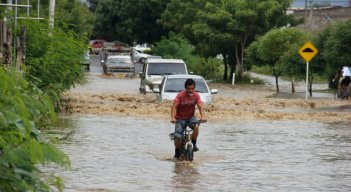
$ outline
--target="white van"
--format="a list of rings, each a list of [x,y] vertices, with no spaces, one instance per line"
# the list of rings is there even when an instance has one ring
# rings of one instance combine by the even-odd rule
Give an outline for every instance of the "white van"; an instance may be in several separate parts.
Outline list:
[[[184,61],[179,59],[168,59],[152,58],[148,58],[145,62],[143,66],[143,70],[139,74],[141,80],[139,89],[140,93],[146,94],[147,93],[153,92],[153,87],[158,87],[161,83],[163,79],[164,75],[186,74],[188,74],[187,67]]]

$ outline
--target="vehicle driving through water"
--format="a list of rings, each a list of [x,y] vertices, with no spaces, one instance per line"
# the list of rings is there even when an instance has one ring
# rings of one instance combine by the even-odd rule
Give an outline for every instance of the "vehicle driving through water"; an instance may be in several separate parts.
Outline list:
[[[188,74],[187,66],[185,62],[183,60],[177,59],[166,59],[152,58],[148,58],[143,65],[143,70],[139,74],[140,78],[140,82],[139,91],[144,94],[153,92],[154,87],[159,87],[159,86],[162,81],[164,77],[164,75],[184,74]]]
[[[187,79],[191,78],[192,79],[196,82],[196,92],[198,92],[200,96],[202,101],[206,104],[210,104],[213,103],[212,94],[217,94],[219,90],[215,89],[209,89],[209,87],[207,83],[203,77],[198,75],[165,75],[159,87],[153,89],[153,92],[156,93],[156,97],[161,101],[166,101],[164,100],[173,101],[176,96],[176,95],[184,89],[184,83]]]
[[[188,161],[192,162],[194,157],[194,146],[192,142],[192,139],[193,129],[195,126],[195,124],[198,124],[199,127],[201,123],[204,123],[208,121],[206,120],[198,120],[197,122],[190,126],[186,125],[185,126],[183,135],[182,135],[178,133],[173,133],[169,134],[169,136],[171,140],[172,141],[176,139],[180,139],[181,143],[180,153],[181,155],[179,159],[180,160],[184,161]]]

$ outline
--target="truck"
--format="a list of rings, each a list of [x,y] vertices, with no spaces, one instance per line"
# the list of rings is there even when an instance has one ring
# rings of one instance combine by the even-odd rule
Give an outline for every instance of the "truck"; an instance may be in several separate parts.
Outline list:
[[[159,87],[165,75],[186,74],[188,74],[187,66],[185,62],[183,60],[179,59],[171,59],[153,58],[149,58],[144,61],[142,72],[139,72],[140,81],[139,92],[143,94],[150,93],[152,93],[154,88]]]

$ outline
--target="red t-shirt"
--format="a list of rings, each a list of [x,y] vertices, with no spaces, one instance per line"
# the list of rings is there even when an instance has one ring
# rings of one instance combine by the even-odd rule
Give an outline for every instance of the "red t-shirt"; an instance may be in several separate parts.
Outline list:
[[[192,96],[189,96],[185,90],[177,94],[176,98],[173,101],[173,103],[178,104],[176,114],[176,119],[189,119],[194,116],[195,110],[195,105],[197,104],[201,104],[202,102],[200,96],[197,92],[193,92]]]

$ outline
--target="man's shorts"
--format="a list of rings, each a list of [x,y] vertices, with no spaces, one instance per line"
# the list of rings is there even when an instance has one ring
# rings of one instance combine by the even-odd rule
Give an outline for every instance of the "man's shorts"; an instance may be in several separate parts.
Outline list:
[[[175,132],[173,132],[177,135],[181,134],[179,135],[183,136],[184,131],[186,127],[187,126],[191,127],[191,125],[197,122],[197,120],[195,116],[194,115],[191,119],[179,120],[176,121],[175,126]]]

